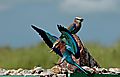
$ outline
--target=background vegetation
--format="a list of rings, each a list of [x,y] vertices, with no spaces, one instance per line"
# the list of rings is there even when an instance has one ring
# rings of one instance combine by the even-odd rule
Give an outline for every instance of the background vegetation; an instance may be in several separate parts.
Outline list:
[[[30,69],[34,67],[35,66],[42,66],[44,68],[49,68],[53,66],[57,61],[59,57],[56,55],[52,53],[49,53],[50,49],[42,42],[38,44],[39,45],[29,47],[17,48],[12,48],[8,46],[1,47],[0,50],[0,68],[4,68],[8,69],[13,68],[17,69],[20,68],[25,68]],[[106,68],[113,67],[120,67],[120,41],[118,42],[112,46],[105,46],[98,43],[85,43],[85,47],[87,47],[93,57],[98,61],[101,66]]]

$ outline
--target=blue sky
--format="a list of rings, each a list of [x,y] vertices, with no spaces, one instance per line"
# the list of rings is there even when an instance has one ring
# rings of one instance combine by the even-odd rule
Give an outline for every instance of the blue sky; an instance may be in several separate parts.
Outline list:
[[[100,43],[108,45],[112,44],[118,40],[119,38],[120,40],[120,9],[119,11],[120,5],[120,0],[0,0],[0,46],[11,45],[9,46],[15,47],[19,47],[35,45],[43,39],[39,38],[37,34],[31,29],[30,25],[33,24],[46,30],[58,36],[60,35],[60,31],[59,33],[56,26],[58,24],[63,24],[61,25],[67,26],[72,23],[75,16],[80,16],[84,18],[82,29],[80,30],[78,34],[83,42],[90,41],[100,42]]]

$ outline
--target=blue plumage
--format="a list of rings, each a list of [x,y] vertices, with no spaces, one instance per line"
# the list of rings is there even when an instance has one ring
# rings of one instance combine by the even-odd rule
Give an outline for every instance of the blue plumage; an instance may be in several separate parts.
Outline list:
[[[78,45],[71,33],[65,28],[60,25],[58,25],[58,29],[61,33],[61,36],[58,38],[55,36],[47,32],[32,25],[32,28],[36,30],[43,39],[47,45],[51,48],[53,48],[51,49],[55,51],[54,52],[60,56],[61,57],[62,57],[61,63],[65,60],[69,63],[77,67],[83,72],[86,74],[89,74],[87,72],[74,61],[73,62],[72,55],[76,57],[77,58],[81,57],[79,56],[75,56],[81,53],[79,51]]]

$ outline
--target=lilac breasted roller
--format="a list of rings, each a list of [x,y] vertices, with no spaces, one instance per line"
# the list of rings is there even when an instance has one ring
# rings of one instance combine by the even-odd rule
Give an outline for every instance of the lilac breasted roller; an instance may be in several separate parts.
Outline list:
[[[90,73],[85,70],[80,66],[72,59],[72,55],[75,56],[77,59],[79,56],[76,57],[76,55],[79,54],[79,50],[78,45],[76,41],[69,30],[60,25],[56,25],[58,26],[58,30],[61,32],[61,36],[59,37],[57,37],[53,35],[46,31],[36,27],[37,26],[32,25],[32,28],[38,32],[39,34],[43,39],[48,46],[57,54],[61,57],[62,57],[61,63],[65,60],[69,63],[77,67],[83,72],[86,74]],[[62,44],[61,46],[59,45]]]

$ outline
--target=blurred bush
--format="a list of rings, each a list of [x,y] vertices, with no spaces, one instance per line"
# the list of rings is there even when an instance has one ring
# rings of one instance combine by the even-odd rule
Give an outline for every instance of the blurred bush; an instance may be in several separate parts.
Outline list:
[[[55,54],[49,52],[50,50],[45,43],[42,42],[38,44],[39,45],[29,47],[19,48],[12,48],[8,46],[2,47],[0,49],[0,68],[4,68],[8,69],[13,68],[17,69],[20,68],[25,68],[30,69],[34,67],[35,66],[42,66],[44,68],[49,68],[53,66],[57,61],[59,57]],[[106,47],[106,46],[101,45],[98,43],[85,43],[85,47],[87,47],[91,54],[98,62],[101,66],[106,68],[113,67],[120,67],[120,59],[119,61],[120,55],[120,40],[118,43],[113,46]]]

